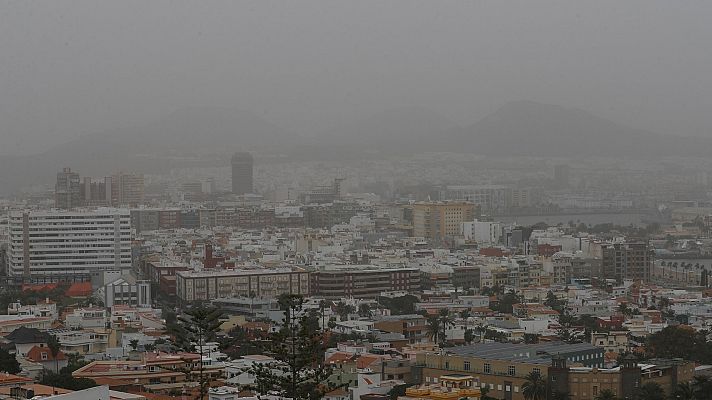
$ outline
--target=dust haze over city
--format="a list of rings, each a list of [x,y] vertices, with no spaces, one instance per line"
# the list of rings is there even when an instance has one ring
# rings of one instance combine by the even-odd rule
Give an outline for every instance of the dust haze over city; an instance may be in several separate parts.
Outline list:
[[[472,399],[707,399],[712,391],[712,356],[709,271],[712,267],[712,73],[712,2],[645,1],[67,1],[4,1],[0,5],[0,315],[0,371],[8,373],[3,398],[109,398],[152,399],[162,395],[217,400],[241,398],[357,400]]]

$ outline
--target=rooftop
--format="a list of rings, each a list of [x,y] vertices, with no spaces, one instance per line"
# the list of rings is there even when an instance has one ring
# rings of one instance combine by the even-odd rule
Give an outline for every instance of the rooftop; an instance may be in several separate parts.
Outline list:
[[[473,345],[455,347],[447,350],[452,354],[467,357],[477,357],[487,359],[500,359],[514,361],[533,363],[550,363],[552,355],[560,355],[565,356],[569,354],[586,351],[601,351],[603,350],[588,343],[569,344],[562,342],[546,342],[548,343],[528,344],[498,343],[488,343]]]

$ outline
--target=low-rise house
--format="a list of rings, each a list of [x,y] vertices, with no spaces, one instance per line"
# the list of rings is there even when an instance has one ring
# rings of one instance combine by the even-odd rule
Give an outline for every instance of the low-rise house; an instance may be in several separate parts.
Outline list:
[[[186,381],[185,369],[190,370],[189,375],[196,377],[199,373],[201,355],[193,353],[174,353],[176,354],[147,352],[142,354],[140,360],[132,361],[95,361],[73,372],[73,378],[89,378],[94,380],[99,384],[106,383],[112,387],[139,386],[146,391],[161,393],[166,393],[177,390],[182,390]],[[203,374],[208,376],[211,381],[223,377],[225,364],[211,362],[203,359]]]
[[[111,331],[105,330],[79,330],[58,329],[49,332],[56,335],[60,343],[62,352],[82,355],[97,354],[104,354],[108,348]]]
[[[630,349],[630,343],[627,331],[611,331],[609,332],[595,332],[591,334],[591,343],[595,346],[604,348],[607,353],[610,352],[621,354],[628,352]]]
[[[95,307],[90,307],[88,308],[81,308],[73,310],[71,313],[65,316],[65,324],[68,328],[77,329],[106,328],[108,323],[108,316],[105,308]]]
[[[51,317],[35,317],[15,315],[0,315],[0,334],[6,334],[11,332],[20,327],[31,328],[43,330],[49,329],[52,325],[52,321]]]
[[[19,302],[8,304],[8,315],[18,315],[28,317],[50,318],[52,322],[56,321],[58,317],[57,308],[57,303],[47,298],[45,300],[39,301],[34,305],[23,305]]]
[[[31,361],[40,364],[45,369],[57,373],[68,364],[68,358],[60,349],[55,357],[47,346],[34,346],[27,354],[25,357]]]
[[[33,347],[46,347],[49,338],[48,334],[35,328],[31,328],[22,326],[12,331],[12,332],[4,338],[15,346],[15,354],[24,358]]]

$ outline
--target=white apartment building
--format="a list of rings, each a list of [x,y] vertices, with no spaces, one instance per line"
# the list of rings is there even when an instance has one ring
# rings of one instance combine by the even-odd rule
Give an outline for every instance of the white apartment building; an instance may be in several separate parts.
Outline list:
[[[478,221],[476,218],[474,221],[464,222],[461,225],[462,234],[466,240],[473,240],[483,246],[492,246],[500,243],[503,231],[501,223],[497,222]]]
[[[9,222],[10,240],[8,252],[8,272],[9,276],[54,275],[88,273],[101,270],[119,270],[131,268],[131,237],[130,210],[120,209],[101,208],[94,210],[68,211],[30,211],[10,213]]]
[[[106,307],[113,307],[118,304],[141,307],[151,307],[151,293],[150,282],[146,280],[137,280],[128,275],[111,282],[104,286],[104,303]]]

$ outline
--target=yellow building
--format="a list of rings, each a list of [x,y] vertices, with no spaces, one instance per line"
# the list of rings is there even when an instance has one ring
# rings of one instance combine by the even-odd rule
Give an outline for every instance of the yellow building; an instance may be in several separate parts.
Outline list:
[[[438,384],[430,384],[407,388],[405,396],[400,396],[398,400],[458,400],[462,399],[479,400],[481,397],[480,389],[475,386],[475,380],[471,375],[453,374],[440,376]]]
[[[463,222],[472,221],[475,217],[476,206],[472,203],[466,202],[418,202],[409,206],[412,210],[412,214],[413,236],[439,240],[445,237],[461,236],[461,225]]]

